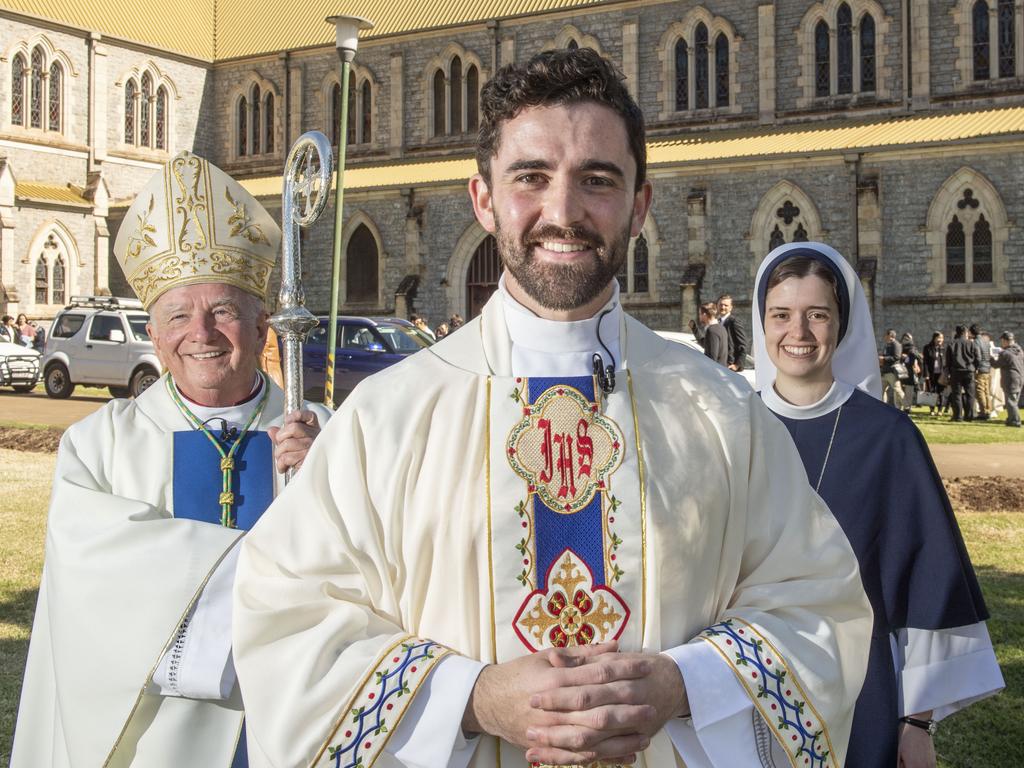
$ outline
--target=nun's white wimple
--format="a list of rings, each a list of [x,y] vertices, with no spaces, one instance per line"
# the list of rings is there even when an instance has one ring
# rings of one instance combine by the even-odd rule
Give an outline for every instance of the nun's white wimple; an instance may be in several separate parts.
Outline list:
[[[850,306],[850,315],[845,336],[839,343],[832,360],[832,372],[835,379],[860,389],[881,400],[881,383],[878,358],[870,312],[862,287],[855,271],[842,255],[830,246],[815,242],[796,242],[779,246],[767,255],[758,269],[753,295],[752,310],[752,327],[754,346],[756,390],[762,391],[772,386],[778,372],[767,353],[759,296],[761,283],[771,277],[764,274],[766,267],[778,257],[788,251],[801,249],[814,251],[835,264],[843,276]]]

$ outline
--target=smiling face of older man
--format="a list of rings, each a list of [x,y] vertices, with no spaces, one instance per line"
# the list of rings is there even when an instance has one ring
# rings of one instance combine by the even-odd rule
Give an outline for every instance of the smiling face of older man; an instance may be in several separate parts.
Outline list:
[[[260,299],[234,286],[220,283],[202,283],[173,288],[160,296],[150,309],[151,321],[147,328],[162,363],[170,372],[179,389],[192,401],[205,406],[228,406],[244,400],[252,391],[255,381],[258,357],[267,336],[267,314]]]

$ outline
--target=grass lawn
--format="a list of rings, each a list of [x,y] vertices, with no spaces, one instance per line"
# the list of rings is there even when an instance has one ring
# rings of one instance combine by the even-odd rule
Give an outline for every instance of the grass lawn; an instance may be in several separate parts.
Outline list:
[[[950,422],[948,414],[936,417],[929,416],[928,407],[916,407],[912,410],[911,417],[929,444],[939,444],[1018,443],[1024,443],[1024,429],[1009,428],[1004,425],[1005,411],[999,411],[999,418],[981,422]]]
[[[957,516],[982,587],[991,617],[988,626],[1007,687],[999,695],[977,703],[943,721],[935,740],[940,759],[939,768],[1018,768],[1022,765],[1021,744],[1024,739],[1024,509],[1014,512],[968,513]]]
[[[0,449],[0,529],[4,532],[0,539],[0,764],[7,765],[29,637],[43,560],[43,552],[49,491],[55,463],[55,454],[24,452]]]
[[[992,615],[989,626],[1008,688],[998,696],[982,701],[944,721],[936,738],[940,768],[1020,768],[1020,745],[1024,740],[1024,510],[1013,512],[969,512],[958,517]],[[0,529],[5,533],[0,539],[0,766],[9,762],[11,740],[41,569],[47,505],[55,459],[54,454],[30,453],[0,449]]]

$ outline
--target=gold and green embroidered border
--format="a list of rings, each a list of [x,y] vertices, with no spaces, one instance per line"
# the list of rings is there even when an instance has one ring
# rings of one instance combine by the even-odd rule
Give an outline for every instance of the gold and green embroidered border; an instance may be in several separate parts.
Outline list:
[[[760,714],[795,766],[806,766],[810,768],[834,768],[838,767],[826,725],[807,697],[794,674],[787,666],[784,658],[770,642],[751,625],[737,618],[731,618],[705,629],[699,637],[710,643],[725,659],[747,691]]]
[[[370,768],[383,750],[395,726],[400,722],[423,682],[440,659],[450,654],[451,650],[432,641],[410,636],[406,636],[388,648],[365,677],[315,759],[312,765],[336,768]]]

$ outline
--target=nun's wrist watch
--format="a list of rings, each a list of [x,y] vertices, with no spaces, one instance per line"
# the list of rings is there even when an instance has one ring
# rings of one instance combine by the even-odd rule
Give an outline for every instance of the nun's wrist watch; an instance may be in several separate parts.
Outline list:
[[[932,719],[924,720],[908,716],[900,718],[900,721],[909,725],[926,730],[929,735],[933,737],[936,732],[938,727],[938,722]]]

